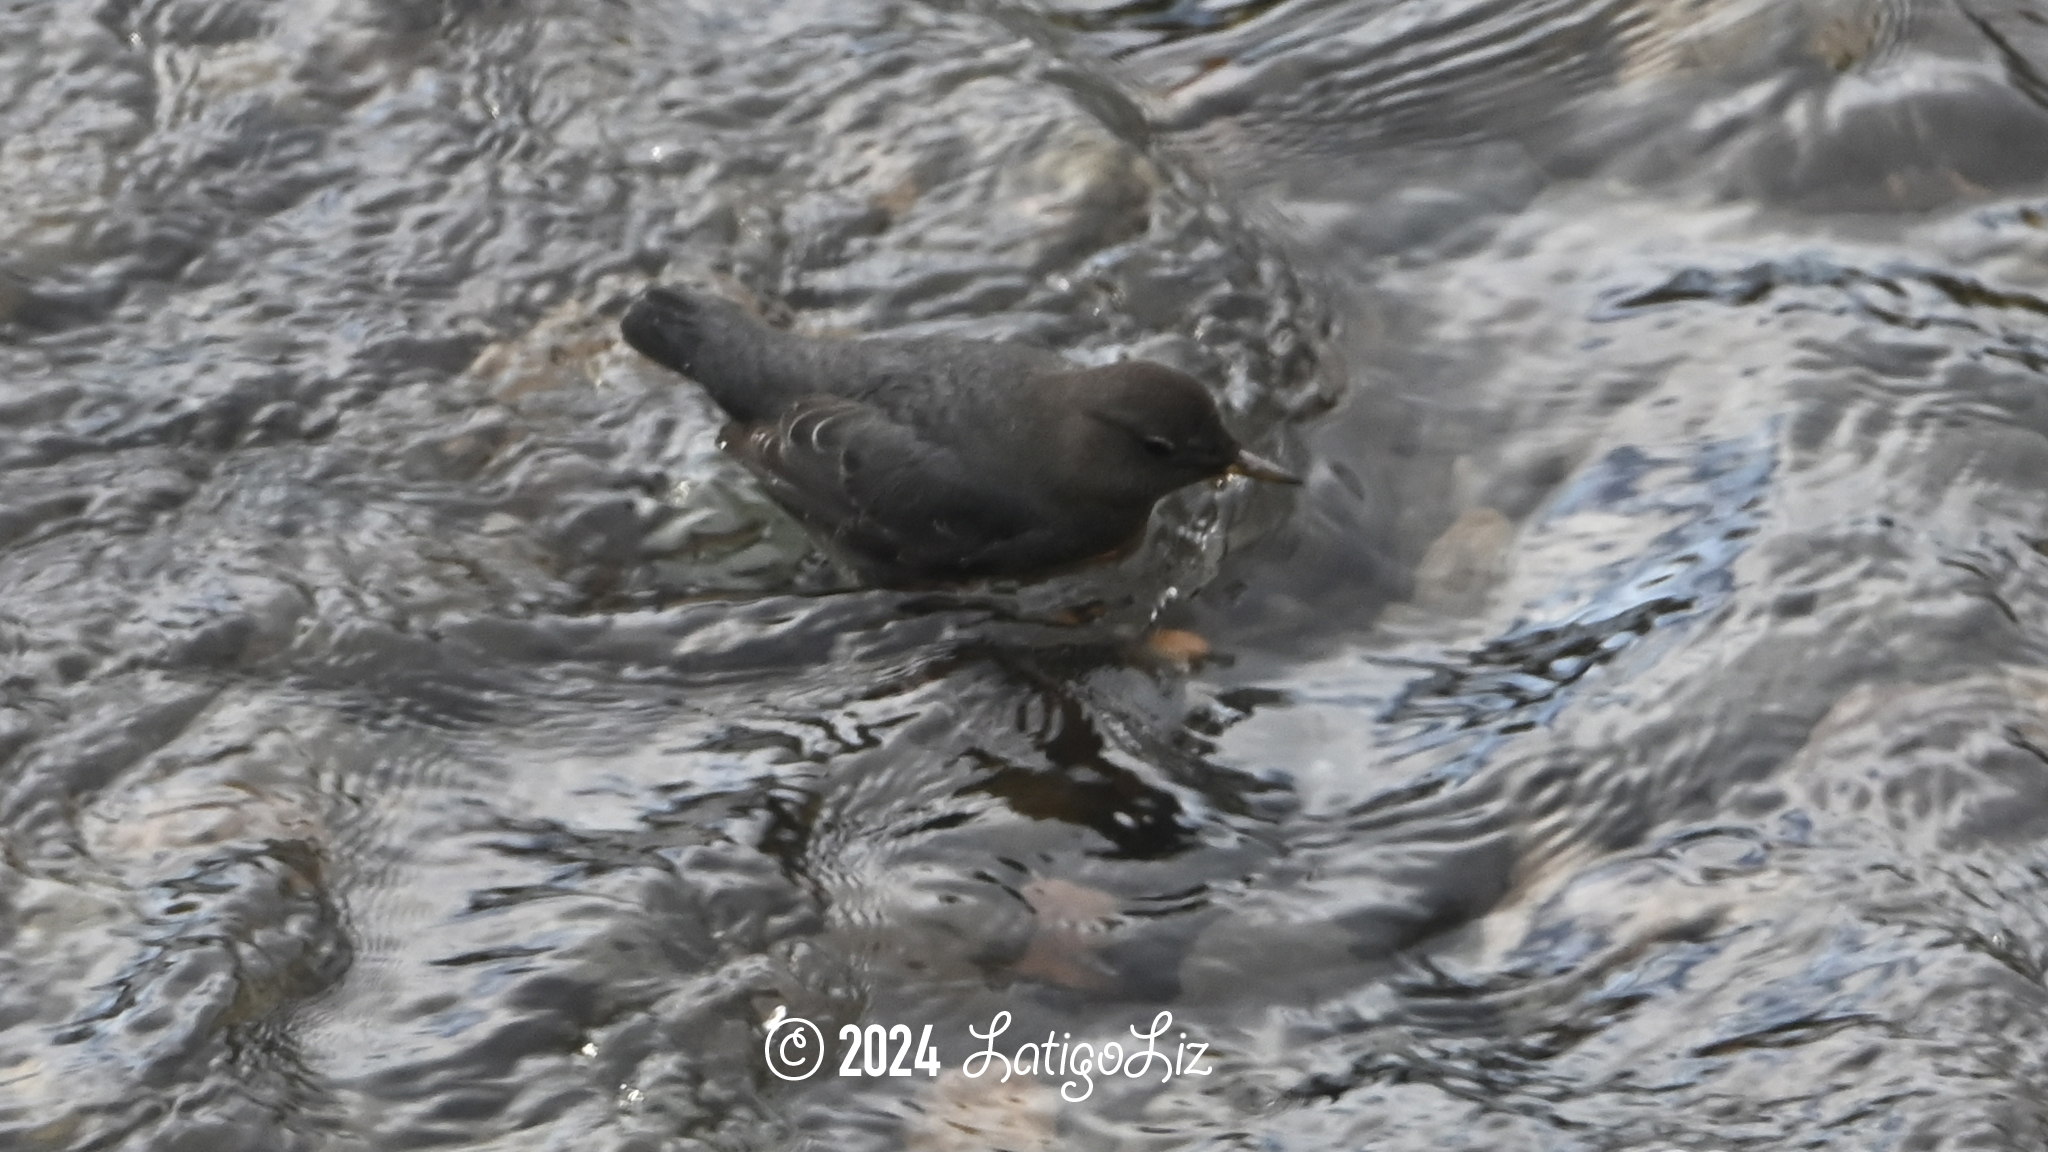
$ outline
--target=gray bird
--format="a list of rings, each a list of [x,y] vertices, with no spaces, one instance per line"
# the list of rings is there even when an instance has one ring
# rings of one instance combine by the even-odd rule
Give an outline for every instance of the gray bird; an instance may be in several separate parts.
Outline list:
[[[984,577],[1023,578],[1046,575],[1125,550],[1140,539],[1155,502],[1177,488],[1229,473],[1284,483],[1300,480],[1244,450],[1224,428],[1211,395],[1190,375],[1143,360],[1082,369],[1049,351],[1022,345],[938,338],[841,340],[808,338],[768,327],[745,310],[723,300],[654,287],[631,304],[620,325],[627,344],[652,359],[697,381],[731,418],[719,442],[762,480],[771,496],[867,578],[884,585],[912,587]]]

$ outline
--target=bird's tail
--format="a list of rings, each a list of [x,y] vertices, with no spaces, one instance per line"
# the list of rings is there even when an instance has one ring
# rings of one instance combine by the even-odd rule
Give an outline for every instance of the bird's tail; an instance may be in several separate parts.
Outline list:
[[[642,354],[678,372],[695,376],[703,341],[700,310],[695,299],[673,290],[658,287],[649,289],[631,304],[621,322],[621,333],[628,344]]]
[[[741,307],[723,300],[658,287],[649,289],[631,304],[621,321],[621,333],[628,344],[642,354],[697,381],[726,412],[742,422],[765,420],[791,398],[787,393],[809,391],[808,364],[794,336],[767,328]]]

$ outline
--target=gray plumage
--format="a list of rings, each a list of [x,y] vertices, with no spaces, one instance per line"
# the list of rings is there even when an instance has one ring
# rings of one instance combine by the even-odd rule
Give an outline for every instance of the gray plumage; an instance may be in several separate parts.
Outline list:
[[[1179,487],[1234,471],[1285,482],[1292,478],[1243,451],[1225,429],[1206,389],[1182,372],[1144,361],[1081,369],[1052,352],[1021,345],[967,340],[825,340],[774,330],[728,301],[655,288],[636,299],[621,322],[622,334],[634,349],[698,382],[730,417],[720,442],[760,477],[773,497],[870,579],[883,584],[914,585],[973,578],[1039,576],[1124,549],[1139,539],[1156,500]]]

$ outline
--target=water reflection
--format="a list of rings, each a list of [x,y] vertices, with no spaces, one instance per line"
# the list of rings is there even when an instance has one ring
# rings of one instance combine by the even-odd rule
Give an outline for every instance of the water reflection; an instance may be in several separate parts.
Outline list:
[[[27,1148],[761,1147],[2021,1147],[2048,1128],[2035,1003],[2048,947],[2038,905],[2048,532],[2043,516],[2048,42],[2026,5],[1891,2],[1195,3],[416,5],[181,1],[0,11],[0,966],[0,1143]],[[1037,339],[1090,363],[1131,354],[1176,363],[1215,387],[1235,423],[1310,464],[1301,492],[1198,491],[1168,502],[1140,556],[1069,582],[912,595],[853,588],[715,447],[716,414],[615,343],[617,311],[654,280],[725,291],[807,330]],[[1163,1010],[1212,1053],[1213,1075],[1104,1082],[1077,1104],[1049,1080],[965,1077],[969,1031],[1008,1011],[1015,1037],[1111,1037]],[[777,1081],[760,1062],[761,1025],[779,1008],[819,1025],[931,1024],[945,1075]]]

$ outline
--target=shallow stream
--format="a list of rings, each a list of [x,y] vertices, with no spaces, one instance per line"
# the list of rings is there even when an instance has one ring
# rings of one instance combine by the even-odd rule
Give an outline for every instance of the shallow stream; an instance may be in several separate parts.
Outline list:
[[[17,0],[0,6],[0,1147],[48,1152],[695,1149],[2001,1150],[2048,1146],[2048,8],[2029,0],[305,0]],[[718,417],[695,389],[617,342],[619,311],[653,282],[721,291],[809,332],[1029,339],[1090,363],[1149,356],[1197,373],[1250,443],[1307,475],[1303,489],[1198,488],[1162,504],[1145,549],[1118,567],[1044,585],[913,594],[853,588],[714,446]]]

